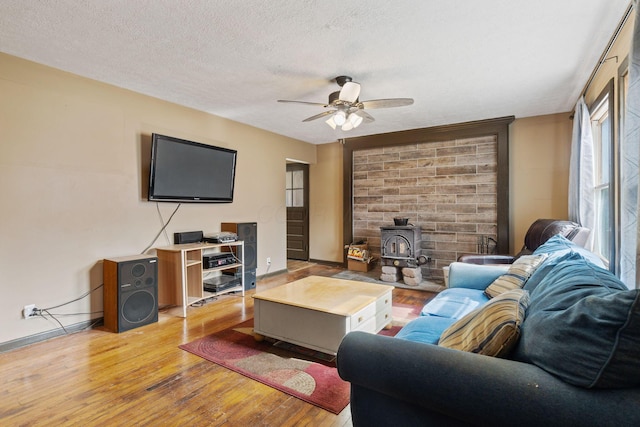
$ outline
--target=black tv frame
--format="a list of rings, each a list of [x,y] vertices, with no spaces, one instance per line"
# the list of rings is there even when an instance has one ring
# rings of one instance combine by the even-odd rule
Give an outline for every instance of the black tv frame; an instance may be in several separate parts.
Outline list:
[[[237,150],[220,147],[160,134],[153,133],[152,137],[148,197],[148,201],[167,202],[210,203],[233,203],[237,160]],[[216,187],[216,178],[218,183],[222,181],[225,185]],[[186,188],[190,186],[197,190],[192,192]],[[175,178],[180,178],[183,182],[178,182]],[[206,165],[206,161],[213,162]]]

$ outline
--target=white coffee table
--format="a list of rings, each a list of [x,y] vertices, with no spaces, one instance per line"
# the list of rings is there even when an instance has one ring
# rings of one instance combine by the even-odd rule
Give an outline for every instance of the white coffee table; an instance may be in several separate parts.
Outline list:
[[[335,354],[342,339],[349,332],[357,330],[376,333],[392,324],[392,294],[393,286],[382,285],[316,276],[311,276],[254,294],[254,332],[257,340],[266,336],[330,354]]]

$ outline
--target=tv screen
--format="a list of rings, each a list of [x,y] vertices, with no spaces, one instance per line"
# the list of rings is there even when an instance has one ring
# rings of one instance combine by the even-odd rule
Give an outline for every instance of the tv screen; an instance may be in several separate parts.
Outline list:
[[[237,151],[153,133],[152,138],[152,147],[148,201],[155,201],[193,202],[214,203],[229,203],[233,201]]]

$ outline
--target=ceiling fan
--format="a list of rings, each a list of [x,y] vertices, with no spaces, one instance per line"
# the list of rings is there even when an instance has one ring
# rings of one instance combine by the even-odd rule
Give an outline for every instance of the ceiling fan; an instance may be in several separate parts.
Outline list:
[[[352,78],[348,76],[339,76],[334,79],[341,89],[330,94],[327,103],[286,100],[278,100],[278,102],[291,103],[296,103],[319,106],[330,109],[323,112],[304,119],[303,122],[309,122],[323,117],[330,116],[326,123],[334,129],[339,128],[344,131],[347,131],[357,127],[364,122],[372,122],[376,119],[363,110],[368,109],[375,109],[397,107],[405,106],[413,104],[414,100],[411,98],[400,98],[382,99],[363,101],[359,101],[360,89],[360,84],[352,81]]]

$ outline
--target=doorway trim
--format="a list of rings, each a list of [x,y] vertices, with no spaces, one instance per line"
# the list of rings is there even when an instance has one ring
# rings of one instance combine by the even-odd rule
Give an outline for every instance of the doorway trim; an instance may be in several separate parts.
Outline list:
[[[297,207],[286,206],[287,216],[286,235],[286,245],[287,259],[309,260],[309,237],[310,232],[309,223],[309,214],[310,210],[309,201],[309,165],[305,163],[288,161],[287,160],[286,171],[294,170],[303,172],[303,180],[302,184],[303,196],[303,206],[299,209],[302,214],[302,219],[298,221],[300,227],[302,232],[302,249],[300,249],[301,254],[301,258],[295,258],[290,256],[290,251],[295,249],[290,247],[289,239],[290,223],[291,220],[292,222],[291,213]]]

